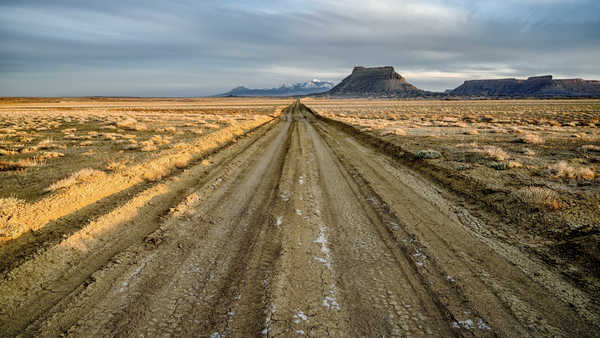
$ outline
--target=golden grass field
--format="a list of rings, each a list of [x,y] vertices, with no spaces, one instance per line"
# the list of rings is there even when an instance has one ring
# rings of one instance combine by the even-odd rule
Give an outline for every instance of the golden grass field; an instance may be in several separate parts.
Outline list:
[[[290,100],[276,100],[146,99],[142,100],[130,99],[2,99],[0,103],[0,203],[2,207],[0,214],[0,236],[13,237],[26,230],[36,229],[49,220],[57,218],[109,195],[128,188],[144,180],[156,182],[173,170],[185,168],[188,163],[230,141],[248,130],[267,122],[277,115],[277,108]]]

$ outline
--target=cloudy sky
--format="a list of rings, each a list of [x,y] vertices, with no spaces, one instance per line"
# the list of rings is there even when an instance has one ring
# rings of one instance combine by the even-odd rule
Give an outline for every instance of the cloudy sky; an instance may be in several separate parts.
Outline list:
[[[172,96],[199,96],[220,93],[239,85],[258,88],[277,86],[283,82],[305,81],[314,78],[339,81],[356,65],[392,65],[412,83],[423,89],[442,90],[455,87],[467,79],[510,77],[550,74],[561,77],[600,78],[600,0],[357,0],[337,1],[315,0],[162,1],[148,0],[67,0],[63,1],[37,0],[18,1],[0,0],[0,96],[74,96],[97,95]]]

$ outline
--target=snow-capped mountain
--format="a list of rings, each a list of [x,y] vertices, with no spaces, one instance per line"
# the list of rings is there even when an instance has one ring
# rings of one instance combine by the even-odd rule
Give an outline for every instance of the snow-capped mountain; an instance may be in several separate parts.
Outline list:
[[[217,96],[282,96],[303,95],[315,93],[321,93],[329,90],[334,87],[334,83],[327,81],[321,81],[317,79],[313,79],[313,80],[301,83],[296,83],[292,84],[286,83],[281,84],[278,88],[262,89],[253,89],[242,86],[237,87],[223,94]]]

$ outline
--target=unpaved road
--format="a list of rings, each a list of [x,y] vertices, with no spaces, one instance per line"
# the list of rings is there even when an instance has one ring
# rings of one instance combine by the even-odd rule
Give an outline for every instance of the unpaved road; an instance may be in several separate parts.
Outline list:
[[[10,248],[15,261],[3,262],[0,286],[0,334],[4,336],[208,336],[212,337],[297,336],[593,336],[600,332],[597,301],[529,254],[520,251],[496,236],[490,225],[477,218],[441,190],[407,168],[317,118],[298,101],[286,110],[279,121],[264,127],[204,161],[153,186],[124,193],[102,204],[102,211],[90,211],[89,223],[82,214],[63,222],[78,222],[78,226],[51,240],[40,240],[39,250]]]

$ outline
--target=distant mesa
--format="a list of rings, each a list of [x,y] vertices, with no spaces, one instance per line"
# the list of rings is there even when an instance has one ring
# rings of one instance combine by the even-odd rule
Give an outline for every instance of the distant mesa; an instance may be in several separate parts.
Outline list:
[[[424,97],[432,95],[440,95],[440,94],[428,92],[417,88],[408,82],[390,66],[378,67],[366,67],[358,66],[353,69],[352,73],[333,88],[327,92],[322,94],[337,97],[396,97],[401,98]]]
[[[321,81],[317,79],[313,79],[313,80],[301,83],[289,84],[282,84],[279,88],[261,89],[253,89],[242,86],[237,87],[225,93],[218,95],[219,96],[292,96],[322,93],[331,89],[335,85],[331,82],[325,81]]]
[[[396,72],[392,66],[374,67],[366,67],[358,66],[353,69],[351,74],[334,86],[332,82],[320,81],[316,79],[306,82],[289,85],[285,84],[278,88],[264,89],[250,89],[242,86],[235,88],[230,91],[218,96],[301,96],[334,97],[411,98],[435,98],[444,99],[469,98],[600,98],[600,81],[577,79],[554,79],[552,75],[539,76],[522,79],[509,78],[503,79],[477,80],[468,80],[458,87],[441,93],[422,90],[409,83],[405,78]]]
[[[577,79],[553,79],[552,75],[530,77],[525,80],[512,78],[489,80],[473,80],[465,81],[462,85],[451,91],[447,94],[454,96],[496,98],[585,98],[600,97],[600,81]]]

